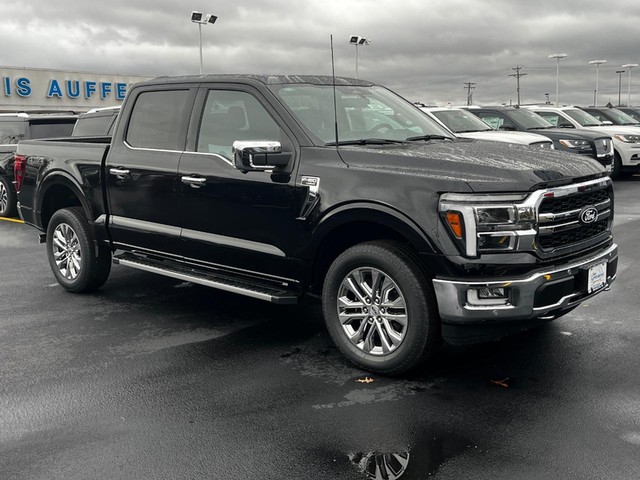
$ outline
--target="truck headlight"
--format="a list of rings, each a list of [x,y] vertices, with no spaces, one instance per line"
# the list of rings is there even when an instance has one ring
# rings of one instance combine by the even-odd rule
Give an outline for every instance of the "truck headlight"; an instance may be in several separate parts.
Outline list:
[[[559,142],[561,145],[567,148],[574,149],[590,149],[591,147],[590,142],[586,140],[576,140],[560,139]]]
[[[640,135],[620,134],[615,134],[614,137],[619,140],[625,143],[639,143],[640,141]]]
[[[452,238],[462,253],[468,256],[474,257],[481,253],[488,252],[503,252],[516,250],[521,241],[535,238],[536,210],[534,204],[530,205],[526,203],[527,194],[503,195],[453,194],[441,194],[439,206],[441,217]]]

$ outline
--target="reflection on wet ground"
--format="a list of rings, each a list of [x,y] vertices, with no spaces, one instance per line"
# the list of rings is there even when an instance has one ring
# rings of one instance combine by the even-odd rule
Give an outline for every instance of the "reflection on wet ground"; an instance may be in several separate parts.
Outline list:
[[[461,437],[453,435],[432,437],[426,433],[416,444],[406,450],[391,453],[373,452],[366,453],[358,452],[348,454],[349,460],[363,473],[366,480],[393,480],[403,477],[409,479],[425,478],[434,475],[442,465],[450,459],[460,455],[473,446],[470,442]]]

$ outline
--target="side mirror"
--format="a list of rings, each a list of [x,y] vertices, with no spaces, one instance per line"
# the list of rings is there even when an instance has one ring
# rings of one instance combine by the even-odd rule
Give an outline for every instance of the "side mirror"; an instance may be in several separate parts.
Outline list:
[[[504,131],[516,131],[516,128],[510,125],[506,124],[502,124],[499,128],[499,130]]]
[[[613,122],[612,122],[608,120],[602,120],[602,124],[605,125],[613,125]]]
[[[572,124],[567,122],[561,122],[563,123],[559,123],[558,126],[560,128],[574,128],[576,127]]]
[[[255,140],[257,141],[237,141],[233,142],[232,147],[234,162],[234,167],[244,173],[251,171],[264,171],[273,170],[279,167],[284,167],[288,165],[290,158],[290,154],[282,153],[281,143],[276,141]]]

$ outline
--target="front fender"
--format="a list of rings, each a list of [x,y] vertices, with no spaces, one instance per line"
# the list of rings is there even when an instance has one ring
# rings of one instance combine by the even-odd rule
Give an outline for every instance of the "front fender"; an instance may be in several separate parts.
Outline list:
[[[327,236],[334,230],[345,224],[356,222],[370,222],[378,224],[393,230],[406,239],[414,247],[417,252],[432,254],[438,251],[433,242],[422,228],[407,215],[387,205],[373,202],[353,202],[338,206],[325,214],[315,227],[307,250],[308,258],[314,258],[318,249]]]

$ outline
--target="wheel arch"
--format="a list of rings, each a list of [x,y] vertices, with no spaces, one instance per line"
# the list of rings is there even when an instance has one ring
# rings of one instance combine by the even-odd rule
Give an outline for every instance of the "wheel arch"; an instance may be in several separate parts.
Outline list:
[[[41,184],[38,189],[36,209],[37,215],[37,221],[40,227],[45,231],[51,218],[56,211],[66,207],[81,206],[88,220],[93,218],[91,209],[83,193],[81,188],[72,177],[64,172],[57,172],[46,177]]]
[[[405,244],[417,253],[435,253],[436,249],[428,235],[414,222],[405,214],[386,205],[362,202],[358,202],[340,207],[327,214],[316,227],[312,235],[312,240],[309,244],[304,257],[312,259],[312,265],[310,283],[310,290],[314,293],[319,293],[322,289],[325,274],[334,259],[348,248],[360,243],[376,240],[391,240]],[[424,269],[425,265],[419,265]]]

